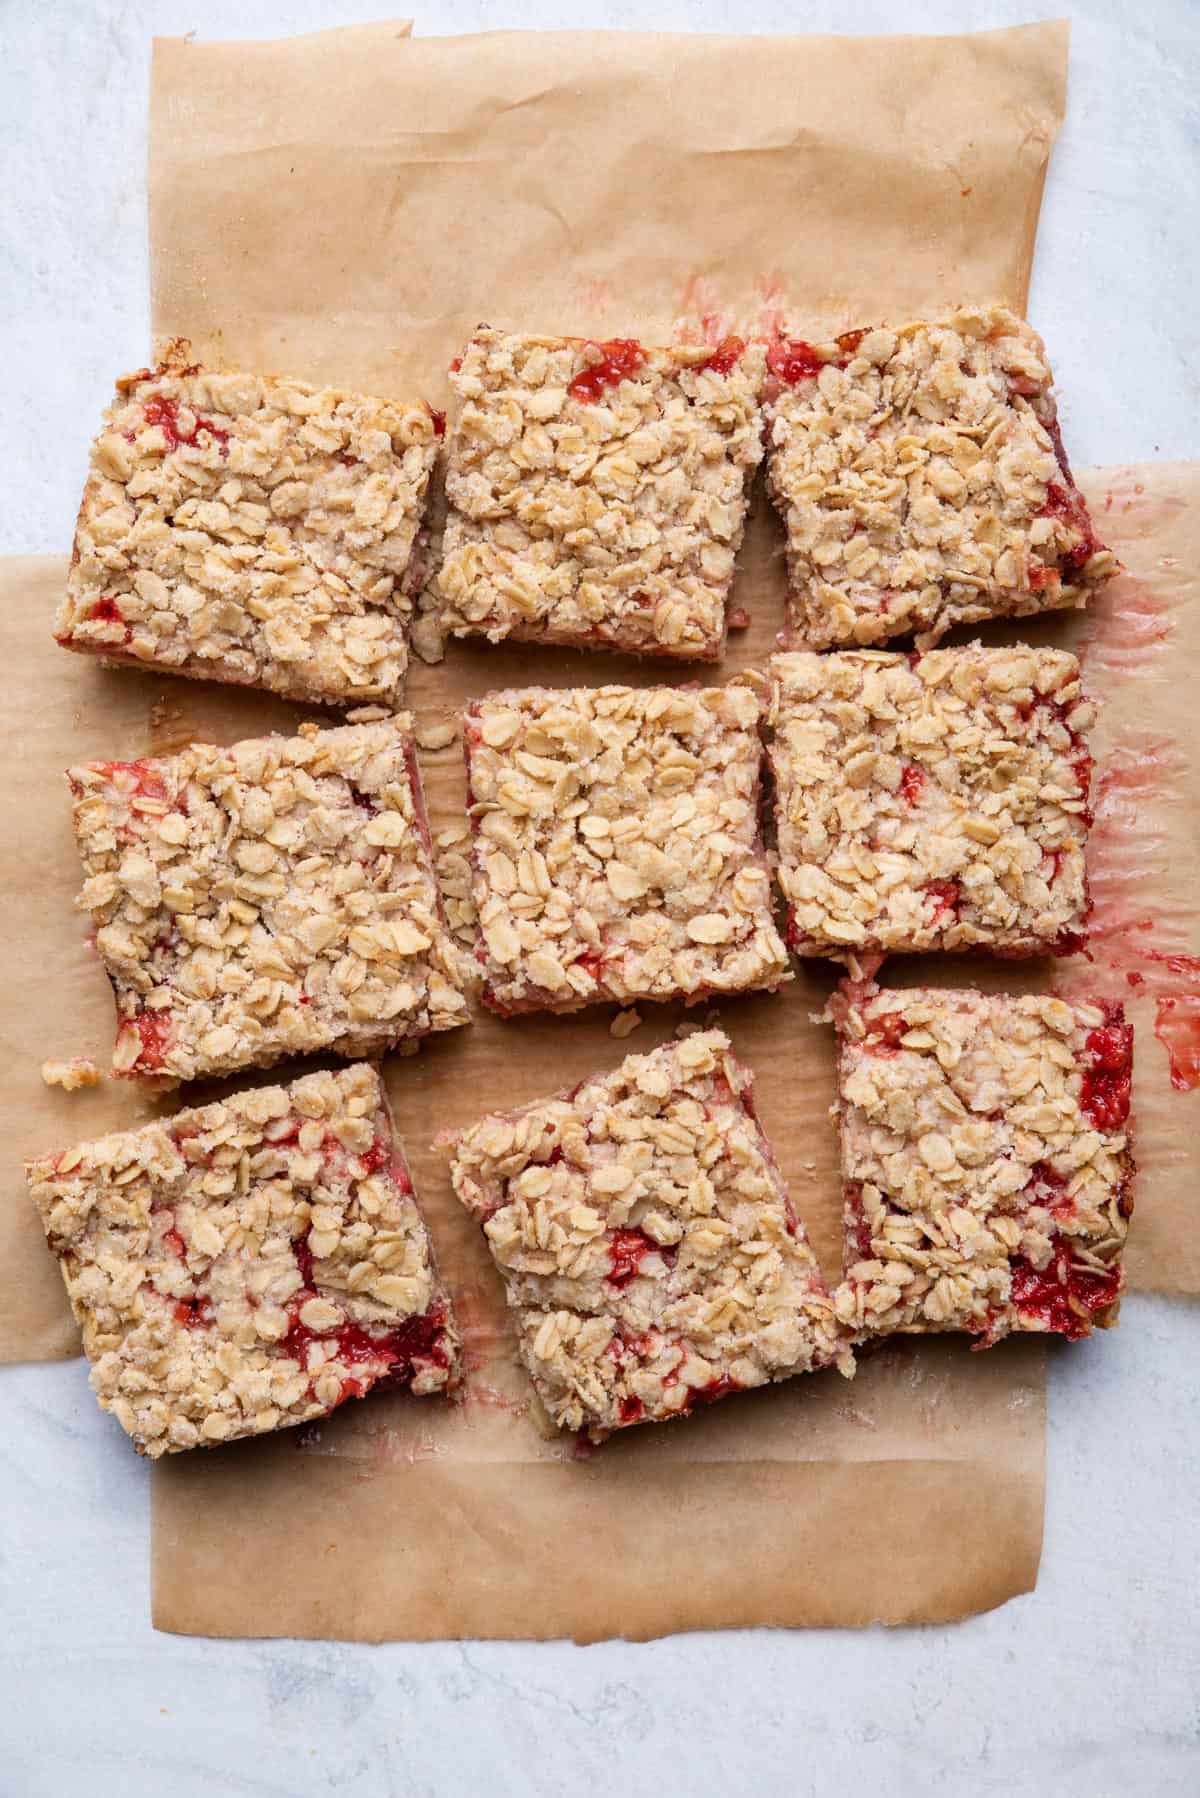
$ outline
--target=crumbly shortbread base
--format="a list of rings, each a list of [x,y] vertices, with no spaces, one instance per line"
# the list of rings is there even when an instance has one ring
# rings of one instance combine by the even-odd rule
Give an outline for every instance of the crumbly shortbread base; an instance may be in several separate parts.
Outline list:
[[[1133,1162],[1128,1120],[1132,1033],[1119,1006],[931,989],[885,991],[852,986],[832,1006],[839,1030],[839,1106],[844,1184],[846,1278],[834,1294],[838,1317],[859,1336],[965,1329],[990,1344],[1012,1331],[1055,1331],[1075,1338],[1114,1321],[1123,1279],[1120,1258],[1132,1209]]]
[[[414,556],[438,441],[435,418],[420,402],[402,403],[267,377],[167,365],[123,378],[93,448],[56,635],[62,646],[167,672],[267,688],[297,699],[337,704],[397,698],[407,664],[407,629],[420,556]]]
[[[97,951],[113,985],[119,1022],[113,1067],[119,1073],[188,1080],[326,1049],[350,1056],[380,1053],[399,1041],[470,1021],[460,984],[461,957],[443,922],[407,713],[380,722],[250,740],[227,748],[194,744],[172,756],[129,763],[91,763],[70,770],[75,828],[86,878],[79,901],[95,921]]]
[[[748,486],[762,455],[762,422],[758,402],[765,364],[761,346],[644,348],[636,343],[599,344],[581,339],[508,335],[481,328],[451,378],[462,406],[450,440],[446,485],[450,508],[438,581],[445,627],[453,633],[713,660],[724,651],[726,601],[744,525]]]
[[[265,1087],[27,1163],[27,1177],[52,1250],[58,1257],[101,1407],[115,1416],[142,1454],[153,1456],[267,1432],[325,1416],[342,1402],[384,1385],[423,1394],[445,1391],[457,1379],[459,1339],[376,1072],[367,1066],[305,1076],[288,1087]]]
[[[733,1058],[727,1037],[713,1030],[626,1059],[614,1073],[592,1077],[569,1093],[508,1115],[491,1115],[451,1140],[453,1185],[460,1200],[482,1224],[516,1321],[521,1358],[549,1415],[561,1428],[588,1430],[595,1440],[624,1425],[675,1418],[712,1399],[836,1363],[848,1375],[854,1367],[815,1261],[751,1102],[752,1075]]]
[[[1115,558],[1096,538],[1085,501],[1074,484],[1059,432],[1051,376],[1041,339],[1024,321],[1001,307],[959,311],[946,321],[851,332],[824,344],[785,340],[769,350],[768,481],[788,536],[790,642],[815,649],[868,644],[914,633],[919,647],[933,645],[952,625],[1080,606],[1119,568]]]
[[[522,689],[493,694],[468,709],[465,731],[472,837],[472,890],[478,921],[477,955],[485,974],[485,1002],[504,1013],[532,1009],[571,1010],[598,1000],[691,999],[776,986],[789,976],[786,950],[774,926],[769,875],[759,836],[758,802],[762,759],[761,703],[750,687],[734,683],[719,689]]]
[[[1072,952],[1080,946],[1089,908],[1085,864],[1091,760],[1085,744],[1095,709],[1082,693],[1077,658],[1063,651],[1020,647],[985,649],[977,645],[910,658],[878,651],[782,655],[772,660],[774,740],[770,752],[775,788],[779,882],[789,907],[788,942],[802,955],[844,959],[857,954],[988,948],[1005,955]]]

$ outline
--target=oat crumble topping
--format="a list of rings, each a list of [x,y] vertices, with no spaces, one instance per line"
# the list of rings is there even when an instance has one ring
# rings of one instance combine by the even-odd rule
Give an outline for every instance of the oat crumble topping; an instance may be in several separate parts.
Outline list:
[[[477,955],[485,973],[485,1001],[504,1014],[527,1009],[571,1010],[595,1001],[670,1000],[775,987],[789,977],[786,950],[774,926],[769,875],[759,836],[758,804],[762,755],[760,701],[749,685],[735,683],[716,689],[522,689],[491,694],[468,709],[465,732],[472,830],[473,892],[478,921]]]
[[[1078,660],[1064,650],[1020,648],[985,649],[977,645],[910,657],[879,651],[786,654],[772,659],[775,737],[772,747],[780,884],[789,905],[788,941],[802,954],[844,959],[851,953],[990,948],[1004,954],[1068,953],[1081,946],[1088,907],[1084,860],[1091,761],[1085,742],[1095,709],[1081,691]]]
[[[68,773],[85,880],[79,902],[96,921],[96,948],[114,987],[119,1022],[113,1065],[118,1073],[189,1080],[327,1049],[349,1056],[382,1053],[397,1042],[468,1022],[459,972],[462,960],[442,921],[408,714],[384,722],[248,740],[228,748],[197,743],[170,757],[84,764]]]
[[[423,402],[398,402],[249,373],[218,373],[169,363],[122,378],[92,451],[57,638],[66,647],[169,672],[266,688],[297,699],[338,704],[397,697],[407,664],[406,634],[414,594],[424,577],[421,523],[438,441],[435,419]]]
[[[954,624],[1083,605],[1119,565],[1098,539],[1063,449],[1044,345],[1028,324],[1002,307],[960,311],[944,322],[852,331],[828,343],[781,339],[768,352],[768,481],[788,536],[790,635],[796,646],[862,645],[915,632],[920,648],[934,643]]]
[[[1123,1279],[1120,1257],[1132,1208],[1133,1161],[1128,1123],[1133,1033],[1119,1005],[929,989],[885,991],[851,984],[831,1006],[840,1031],[839,1104],[843,1168],[846,1278],[834,1294],[838,1318],[861,1337],[900,1331],[967,1330],[989,1345],[1012,1331],[1054,1331],[1075,1339],[1114,1322]]]
[[[101,1407],[115,1416],[141,1453],[153,1457],[307,1422],[381,1385],[422,1394],[445,1391],[458,1377],[458,1337],[376,1071],[363,1065],[305,1076],[287,1087],[265,1087],[27,1163],[27,1177],[52,1250],[58,1257]]]
[[[645,1055],[630,1055],[613,1074],[593,1076],[568,1093],[508,1115],[492,1115],[450,1140],[454,1192],[482,1225],[515,1316],[521,1356],[543,1405],[560,1428],[587,1429],[596,1441],[622,1425],[675,1418],[712,1399],[833,1364],[852,1374],[853,1359],[834,1319],[831,1300],[752,1104],[750,1071],[737,1062],[723,1033],[697,1032]]]
[[[85,1057],[73,1057],[65,1060],[53,1059],[42,1062],[41,1077],[46,1086],[56,1086],[67,1092],[93,1087],[99,1084],[104,1076],[93,1061]]]
[[[445,488],[450,506],[438,583],[450,632],[713,660],[724,650],[726,603],[744,523],[748,486],[763,453],[759,394],[764,372],[763,348],[730,338],[724,345],[648,349],[635,342],[510,335],[481,328],[451,378],[462,406],[450,440]]]

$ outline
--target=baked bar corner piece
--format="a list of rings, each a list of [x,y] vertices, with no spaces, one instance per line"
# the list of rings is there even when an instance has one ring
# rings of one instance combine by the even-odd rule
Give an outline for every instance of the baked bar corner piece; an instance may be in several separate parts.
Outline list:
[[[789,977],[787,951],[774,925],[770,879],[759,831],[762,701],[748,683],[708,689],[628,688],[505,690],[470,706],[464,732],[472,838],[473,894],[478,922],[476,956],[485,973],[484,1002],[504,1015],[534,1009],[569,1011],[596,1001],[687,1000],[775,987]]]
[[[631,338],[607,341],[504,333],[481,327],[451,373],[461,407],[449,443],[446,487],[449,511],[438,583],[445,627],[452,633],[714,661],[724,652],[727,601],[744,524],[749,484],[762,455],[761,388],[765,367],[763,347],[730,337],[717,346],[645,347]]]
[[[1074,1340],[1115,1322],[1124,1277],[1120,1260],[1132,1207],[1133,1160],[1129,1124],[1133,1034],[1119,1004],[927,989],[885,991],[848,982],[832,1006],[840,1035],[839,1102],[844,1189],[845,1277],[835,1296],[838,1317],[857,1339],[895,1332],[968,1331],[985,1347],[1011,1332],[1055,1332]]]
[[[285,1057],[328,1051],[351,1057],[382,1054],[399,1043],[470,1021],[461,983],[462,959],[442,916],[408,714],[377,722],[247,740],[228,748],[196,743],[170,756],[127,762],[92,762],[69,770],[74,822],[85,877],[79,903],[94,919],[96,950],[114,988],[118,1028],[113,1064],[116,1073],[178,1081],[270,1064]]]
[[[520,1354],[541,1401],[556,1425],[600,1439],[624,1425],[677,1418],[716,1398],[833,1364],[852,1374],[852,1356],[753,1103],[751,1073],[736,1061],[722,1032],[690,1035],[586,1080],[561,1096],[483,1120],[451,1140],[452,1178],[456,1195],[482,1225],[515,1318]]]
[[[377,1073],[362,1065],[304,1076],[287,1087],[264,1087],[26,1163],[29,1185],[81,1330],[97,1398],[149,1457],[265,1433],[325,1416],[346,1400],[382,1388],[444,1394],[458,1378],[459,1339]]]
[[[1072,953],[1082,946],[1090,906],[1085,870],[1091,760],[1085,741],[1095,710],[1081,690],[1078,660],[1066,651],[1024,647],[986,648],[976,645],[910,657],[882,651],[794,652],[772,660],[774,739],[770,751],[774,778],[779,881],[788,905],[788,941],[802,955],[841,959],[875,953],[985,949],[1007,956]]]
[[[931,646],[955,624],[1083,606],[1120,565],[1099,539],[1064,452],[1045,347],[1028,323],[1001,307],[957,311],[945,321],[851,331],[824,343],[781,337],[768,350],[768,483],[786,529],[790,582],[788,638],[795,647],[855,646],[913,634],[919,647]]]
[[[338,705],[397,699],[407,664],[407,631],[415,597],[424,578],[423,512],[438,447],[439,419],[427,407],[255,374],[207,370],[174,358],[121,379],[92,450],[56,638],[64,647],[163,672],[266,688],[299,700]]]

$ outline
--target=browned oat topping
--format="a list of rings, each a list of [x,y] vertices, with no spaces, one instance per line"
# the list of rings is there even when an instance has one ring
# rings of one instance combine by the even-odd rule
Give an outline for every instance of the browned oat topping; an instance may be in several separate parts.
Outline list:
[[[1027,323],[1002,308],[961,310],[945,322],[856,331],[817,346],[787,339],[769,351],[768,479],[786,526],[791,587],[789,632],[796,643],[814,648],[871,643],[916,632],[919,647],[935,643],[953,624],[1081,605],[1119,566],[1099,541],[1063,450],[1044,345]]]
[[[468,1022],[459,971],[462,962],[441,918],[408,714],[382,722],[249,740],[228,748],[197,744],[164,759],[86,764],[70,771],[75,827],[86,876],[79,903],[96,921],[96,948],[113,984],[119,1019],[113,1067],[120,1073],[187,1079],[327,1049],[350,1056],[381,1053],[398,1041]]]
[[[1128,1124],[1132,1036],[1119,1005],[926,989],[891,991],[852,986],[833,1003],[840,1034],[839,1100],[844,1188],[846,1278],[834,1295],[838,1318],[861,1337],[898,1331],[967,1330],[989,1344],[1012,1331],[1053,1331],[1074,1338],[1114,1322],[1123,1280],[1120,1258],[1132,1209],[1133,1162]]]
[[[775,738],[771,753],[775,781],[780,883],[789,907],[788,941],[802,954],[844,958],[853,953],[992,948],[1007,954],[1066,953],[1080,946],[1088,907],[1084,865],[1091,760],[1084,741],[1095,711],[1081,691],[1077,658],[1063,651],[1020,647],[988,649],[977,646],[933,651],[915,660],[881,651],[783,655],[773,659]]]
[[[444,1391],[457,1377],[459,1340],[375,1070],[363,1065],[305,1076],[288,1087],[266,1087],[29,1162],[26,1174],[52,1250],[59,1260],[99,1400],[149,1457],[266,1432],[323,1416],[347,1399],[384,1385],[420,1394]]]
[[[165,365],[123,378],[92,449],[66,594],[55,629],[60,644],[120,661],[152,664],[158,670],[256,686],[324,704],[397,697],[407,663],[406,633],[414,592],[423,578],[419,532],[438,439],[431,411],[420,402],[402,403],[262,376]]]
[[[491,695],[469,708],[466,730],[479,958],[486,974],[485,1001],[502,1012],[536,1008],[569,1010],[594,1001],[688,998],[774,987],[788,977],[786,950],[773,924],[769,875],[759,839],[758,802],[762,754],[760,701],[749,686],[735,683],[719,689],[625,688],[512,690]]]
[[[460,1200],[481,1222],[516,1318],[520,1353],[543,1405],[560,1428],[587,1429],[597,1440],[622,1425],[675,1418],[712,1399],[835,1363],[848,1375],[854,1367],[818,1269],[751,1101],[752,1076],[733,1058],[727,1037],[711,1030],[625,1060],[613,1074],[593,1076],[569,1093],[509,1115],[491,1115],[451,1140],[453,1185]]]
[[[462,406],[450,443],[446,487],[450,509],[438,582],[446,627],[455,634],[520,639],[714,660],[723,652],[725,607],[743,528],[748,484],[763,454],[758,397],[765,369],[763,348],[733,340],[716,351],[703,346],[648,349],[629,339],[603,343],[557,337],[513,336],[485,328],[475,335],[452,378]]]

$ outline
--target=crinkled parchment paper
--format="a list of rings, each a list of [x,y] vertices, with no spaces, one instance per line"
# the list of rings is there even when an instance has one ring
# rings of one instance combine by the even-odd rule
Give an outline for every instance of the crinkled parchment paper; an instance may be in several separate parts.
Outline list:
[[[1066,30],[1044,25],[971,38],[866,40],[519,34],[405,42],[391,26],[253,48],[164,43],[156,51],[150,166],[155,331],[188,336],[204,358],[442,398],[445,365],[476,321],[609,334],[768,329],[783,313],[813,329],[998,297],[1023,306],[1042,180],[1064,98]],[[546,1093],[671,1032],[679,1014],[654,1009],[626,1043],[608,1034],[609,1013],[507,1023],[489,1017],[386,1068],[397,1118],[469,1340],[466,1402],[456,1410],[399,1398],[352,1406],[320,1428],[155,1469],[155,1621],[164,1628],[212,1634],[646,1636],[691,1626],[920,1620],[962,1615],[1029,1588],[1036,1576],[1042,1505],[1042,1349],[1030,1342],[976,1357],[959,1342],[900,1343],[865,1361],[853,1385],[825,1375],[736,1400],[674,1429],[636,1431],[581,1459],[571,1441],[543,1441],[530,1421],[493,1268],[428,1145],[436,1129]],[[11,1156],[139,1116],[148,1103],[115,1087],[70,1098],[40,1090],[36,1063],[48,1052],[107,1052],[111,1026],[104,980],[68,907],[77,877],[57,769],[83,754],[130,755],[168,741],[172,725],[152,705],[179,709],[178,732],[232,739],[299,716],[265,697],[88,668],[55,651],[46,632],[62,564],[21,564],[5,616],[31,717],[29,782],[16,827],[39,876],[21,919],[23,989],[12,1014]],[[838,1272],[832,1045],[812,1021],[833,976],[816,966],[778,995],[724,1005],[720,1019],[758,1073],[760,1108],[828,1273]],[[452,646],[444,664],[414,667],[408,699],[426,727],[452,719],[466,698],[496,684],[672,678],[615,658]],[[746,546],[736,599],[754,614],[721,673],[762,660],[783,616],[778,537],[760,505]],[[424,755],[435,833],[462,815],[461,745]],[[58,1299],[28,1317],[25,1352],[59,1353],[69,1344]],[[28,1218],[9,1265],[31,1274],[43,1249]]]

